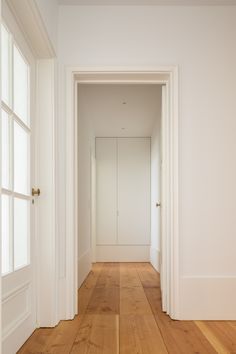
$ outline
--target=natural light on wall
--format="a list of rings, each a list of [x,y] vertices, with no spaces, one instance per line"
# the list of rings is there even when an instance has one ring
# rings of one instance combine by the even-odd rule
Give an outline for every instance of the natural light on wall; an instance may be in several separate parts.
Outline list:
[[[2,274],[5,275],[29,264],[30,260],[29,250],[30,216],[30,204],[31,200],[30,193],[30,136],[31,132],[30,128],[29,105],[29,66],[17,46],[13,37],[6,27],[2,25],[1,30],[1,66],[2,88],[1,117],[1,123],[2,137],[1,141],[2,161],[2,263]]]

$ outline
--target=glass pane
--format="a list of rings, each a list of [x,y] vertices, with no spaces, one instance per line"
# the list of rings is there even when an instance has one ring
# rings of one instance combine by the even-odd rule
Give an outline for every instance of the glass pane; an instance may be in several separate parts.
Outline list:
[[[14,123],[14,191],[20,193],[25,194],[29,194],[29,134],[24,131],[15,121]]]
[[[23,57],[17,48],[14,45],[14,102],[14,111],[21,120],[26,124],[28,124],[28,66],[25,61]]]
[[[2,83],[1,88],[2,86],[2,99],[5,103],[9,104],[10,100],[9,92],[10,90],[10,67],[9,63],[10,59],[9,51],[10,45],[10,38],[9,34],[3,25],[2,27],[1,25],[1,79]]]
[[[24,266],[28,264],[29,236],[29,201],[17,198],[15,198],[14,201],[14,269]]]
[[[10,123],[8,114],[4,111],[2,110],[2,161],[2,187],[8,189],[10,188]]]
[[[2,195],[2,221],[1,219],[2,225],[2,274],[10,273],[11,269],[10,246],[10,197],[6,195]]]

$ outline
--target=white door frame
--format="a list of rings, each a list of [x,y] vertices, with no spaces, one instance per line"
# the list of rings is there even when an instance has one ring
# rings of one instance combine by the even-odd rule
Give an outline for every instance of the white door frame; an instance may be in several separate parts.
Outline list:
[[[66,293],[66,319],[73,318],[77,311],[77,292],[78,288],[77,273],[78,242],[77,238],[78,232],[77,209],[77,194],[78,190],[77,185],[77,170],[78,166],[77,155],[78,138],[77,129],[77,83],[108,83],[113,84],[118,83],[122,84],[126,83],[133,84],[162,84],[166,86],[166,94],[164,99],[165,107],[162,128],[162,156],[163,160],[162,179],[163,183],[162,194],[162,237],[163,239],[161,252],[162,264],[162,293],[165,300],[163,310],[167,312],[172,319],[179,319],[179,281],[180,277],[179,270],[179,203],[178,196],[179,192],[178,173],[179,158],[178,139],[178,69],[175,65],[170,67],[155,67],[147,68],[141,67],[137,68],[127,67],[71,67],[67,69],[66,78]]]

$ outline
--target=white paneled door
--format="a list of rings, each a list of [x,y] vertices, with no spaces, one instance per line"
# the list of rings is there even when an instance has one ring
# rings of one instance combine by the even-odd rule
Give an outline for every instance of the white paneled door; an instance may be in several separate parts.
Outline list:
[[[1,66],[2,88],[1,117],[1,132],[2,136],[1,143],[2,164],[1,168],[2,174],[1,178],[2,184],[1,210],[2,240],[2,262],[1,266],[2,272],[2,345],[4,354],[14,354],[31,334],[36,327],[35,274],[34,238],[34,202],[31,196],[31,187],[34,180],[33,113],[34,60],[22,37],[10,29],[5,25],[1,26]]]
[[[149,261],[150,235],[150,138],[96,138],[96,145],[97,199],[97,243],[96,247],[97,253],[97,261]]]
[[[117,175],[117,190],[118,199],[117,203],[118,213],[118,243],[122,245],[150,245],[150,158],[150,138],[118,138],[117,159],[117,164],[118,168]]]
[[[100,138],[96,140],[96,159],[97,181],[97,213],[97,244],[102,245],[106,244],[113,245],[117,244],[117,163],[116,159],[117,153],[117,140],[113,138]]]

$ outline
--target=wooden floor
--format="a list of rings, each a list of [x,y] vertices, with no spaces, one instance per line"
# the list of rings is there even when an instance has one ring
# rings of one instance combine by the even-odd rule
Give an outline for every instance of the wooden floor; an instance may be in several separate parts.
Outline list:
[[[204,321],[173,321],[161,311],[161,302],[159,280],[159,276],[149,263],[96,263],[79,291],[79,315],[72,321],[62,321],[55,329],[37,329],[18,353],[23,354],[29,353],[80,354],[134,354],[183,353],[187,354],[196,353],[208,354],[213,353],[236,353],[236,321]]]

